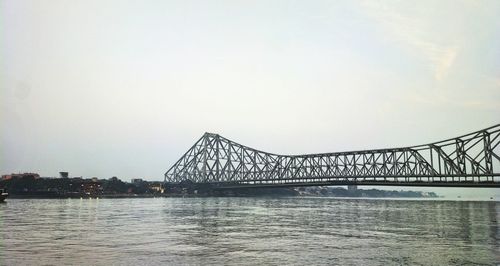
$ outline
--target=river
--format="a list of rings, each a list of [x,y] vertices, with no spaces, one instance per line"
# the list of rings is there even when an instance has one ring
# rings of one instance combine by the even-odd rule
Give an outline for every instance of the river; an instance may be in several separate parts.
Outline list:
[[[250,265],[493,265],[500,263],[499,227],[500,215],[500,202],[484,201],[405,200],[383,199],[349,199],[309,197],[256,198],[228,197],[224,198],[159,198],[137,199],[7,199],[7,203],[0,204],[0,264],[5,265],[184,265],[220,265],[227,264]]]

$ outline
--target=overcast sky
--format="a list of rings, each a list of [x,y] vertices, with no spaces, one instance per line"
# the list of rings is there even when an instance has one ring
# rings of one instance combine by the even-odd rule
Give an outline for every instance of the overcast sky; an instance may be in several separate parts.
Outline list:
[[[59,171],[69,171],[72,176],[109,178],[114,175],[126,180],[137,177],[162,181],[164,172],[206,131],[218,133],[246,145],[280,154],[314,153],[403,146],[426,143],[457,136],[500,123],[500,1],[186,1],[42,1],[2,0],[0,4],[0,157],[0,173],[32,171],[45,176],[57,176]]]

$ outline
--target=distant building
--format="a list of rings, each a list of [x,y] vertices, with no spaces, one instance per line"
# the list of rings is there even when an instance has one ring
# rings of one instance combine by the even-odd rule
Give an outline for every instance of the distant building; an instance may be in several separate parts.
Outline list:
[[[69,176],[69,172],[59,172],[60,176],[60,178],[68,178]]]
[[[36,179],[40,178],[40,175],[36,173],[21,173],[15,174],[13,173],[9,175],[2,175],[2,180],[16,179],[21,178],[32,178]]]
[[[150,189],[156,192],[163,193],[164,191],[162,186],[162,182],[150,182],[149,185],[149,189]]]
[[[139,178],[133,178],[135,179],[131,179],[131,183],[134,184],[141,184],[143,181],[143,179]]]
[[[348,185],[348,191],[353,191],[357,190],[357,185]]]

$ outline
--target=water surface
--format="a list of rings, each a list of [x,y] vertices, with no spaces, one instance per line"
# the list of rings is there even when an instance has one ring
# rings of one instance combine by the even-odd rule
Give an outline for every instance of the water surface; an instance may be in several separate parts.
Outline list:
[[[160,198],[138,199],[55,199],[46,200],[34,199],[8,199],[8,203],[0,205],[0,264],[13,265],[136,265],[153,264],[186,265],[229,264],[258,265],[406,265],[494,265],[500,262],[499,230],[500,202],[392,200],[317,198],[291,198]]]

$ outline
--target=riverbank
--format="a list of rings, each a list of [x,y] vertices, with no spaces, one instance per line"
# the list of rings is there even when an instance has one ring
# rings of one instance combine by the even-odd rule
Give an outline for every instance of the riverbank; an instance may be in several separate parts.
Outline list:
[[[6,199],[64,199],[77,199],[81,198],[85,199],[94,198],[106,198],[110,199],[115,198],[148,198],[165,197],[165,195],[159,194],[112,194],[90,195],[83,194],[79,195],[55,195],[33,194],[12,194]]]
[[[39,178],[32,176],[24,176],[0,181],[0,189],[4,189],[10,193],[9,198],[33,198],[48,199],[53,198],[57,199],[72,198],[143,198],[166,197],[241,197],[276,196],[310,196],[343,197],[398,198],[437,198],[437,194],[433,192],[384,190],[374,189],[358,189],[354,187],[349,188],[317,186],[309,187],[265,188],[235,188],[231,189],[221,188],[208,184],[197,184],[190,182],[183,182],[177,184],[143,181],[131,183],[124,182],[115,177],[108,179],[58,178]]]

